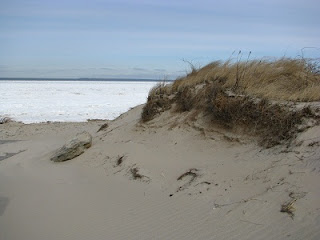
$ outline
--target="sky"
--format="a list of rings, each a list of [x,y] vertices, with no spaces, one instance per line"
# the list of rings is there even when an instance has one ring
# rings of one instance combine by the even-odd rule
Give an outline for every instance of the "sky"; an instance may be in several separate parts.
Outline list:
[[[236,56],[240,49],[245,59],[251,50],[250,59],[256,59],[278,57],[320,57],[320,1],[316,0],[240,0],[227,0],[221,1],[205,0],[58,0],[0,0],[0,77],[38,77],[77,78],[81,77],[100,78],[136,78],[173,79],[186,73],[189,69],[188,61],[197,68],[215,60],[225,60]]]

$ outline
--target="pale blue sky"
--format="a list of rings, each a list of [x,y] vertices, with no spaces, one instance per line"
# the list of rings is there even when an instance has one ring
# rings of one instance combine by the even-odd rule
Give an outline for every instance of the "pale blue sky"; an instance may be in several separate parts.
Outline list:
[[[320,2],[316,0],[268,0],[264,1],[252,0],[226,0],[222,1],[196,0],[164,0],[160,1],[144,0],[29,0],[0,0],[0,77],[103,77],[174,78],[185,73],[189,66],[181,60],[184,59],[193,62],[196,66],[205,64],[214,60],[229,58],[232,52],[241,50],[246,54],[252,50],[252,59],[267,56],[279,57],[285,55],[293,58],[300,54],[303,47],[317,47],[304,50],[305,57],[320,57],[320,35],[319,27],[320,19]]]

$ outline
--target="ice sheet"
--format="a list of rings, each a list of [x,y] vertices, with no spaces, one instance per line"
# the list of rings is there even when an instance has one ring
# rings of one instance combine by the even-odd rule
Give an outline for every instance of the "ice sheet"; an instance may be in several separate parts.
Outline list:
[[[122,113],[135,106],[146,102],[147,96],[150,89],[157,84],[154,82],[128,82],[82,81],[0,81],[0,117],[6,116],[25,123],[52,121],[85,121],[88,119],[114,119]]]

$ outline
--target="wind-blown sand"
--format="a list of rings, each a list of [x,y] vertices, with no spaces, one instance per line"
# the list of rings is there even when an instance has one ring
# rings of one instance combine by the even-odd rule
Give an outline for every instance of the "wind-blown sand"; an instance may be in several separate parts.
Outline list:
[[[83,123],[61,123],[25,124],[12,122],[0,125],[0,240],[21,240],[144,239],[320,239],[320,126],[314,127],[299,135],[293,147],[287,148],[281,146],[270,149],[263,149],[257,145],[253,138],[236,138],[219,129],[207,131],[200,126],[190,126],[180,123],[177,116],[173,116],[168,112],[146,124],[139,123],[142,106],[138,106],[109,123],[109,127],[102,131],[96,132],[104,122],[94,121]],[[53,151],[62,146],[64,142],[85,129],[93,135],[92,147],[75,159],[61,163],[54,163],[49,160]],[[287,212],[280,211],[283,204],[287,204]]]

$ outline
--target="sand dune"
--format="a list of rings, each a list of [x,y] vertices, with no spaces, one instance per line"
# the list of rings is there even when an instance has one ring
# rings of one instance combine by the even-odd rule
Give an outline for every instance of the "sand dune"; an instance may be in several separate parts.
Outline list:
[[[104,122],[94,121],[83,123],[62,123],[24,124],[12,122],[0,125],[0,226],[0,239],[4,240],[111,239],[320,239],[320,191],[318,185],[320,181],[320,127],[316,126],[300,134],[290,147],[281,146],[265,149],[259,146],[254,138],[231,135],[221,129],[205,129],[200,125],[190,125],[180,122],[181,117],[167,112],[147,123],[139,123],[142,106],[138,106],[109,123],[109,127],[102,131],[96,132]],[[52,152],[63,145],[65,141],[83,130],[90,132],[94,136],[92,147],[75,159],[60,163],[54,163],[49,160]]]

